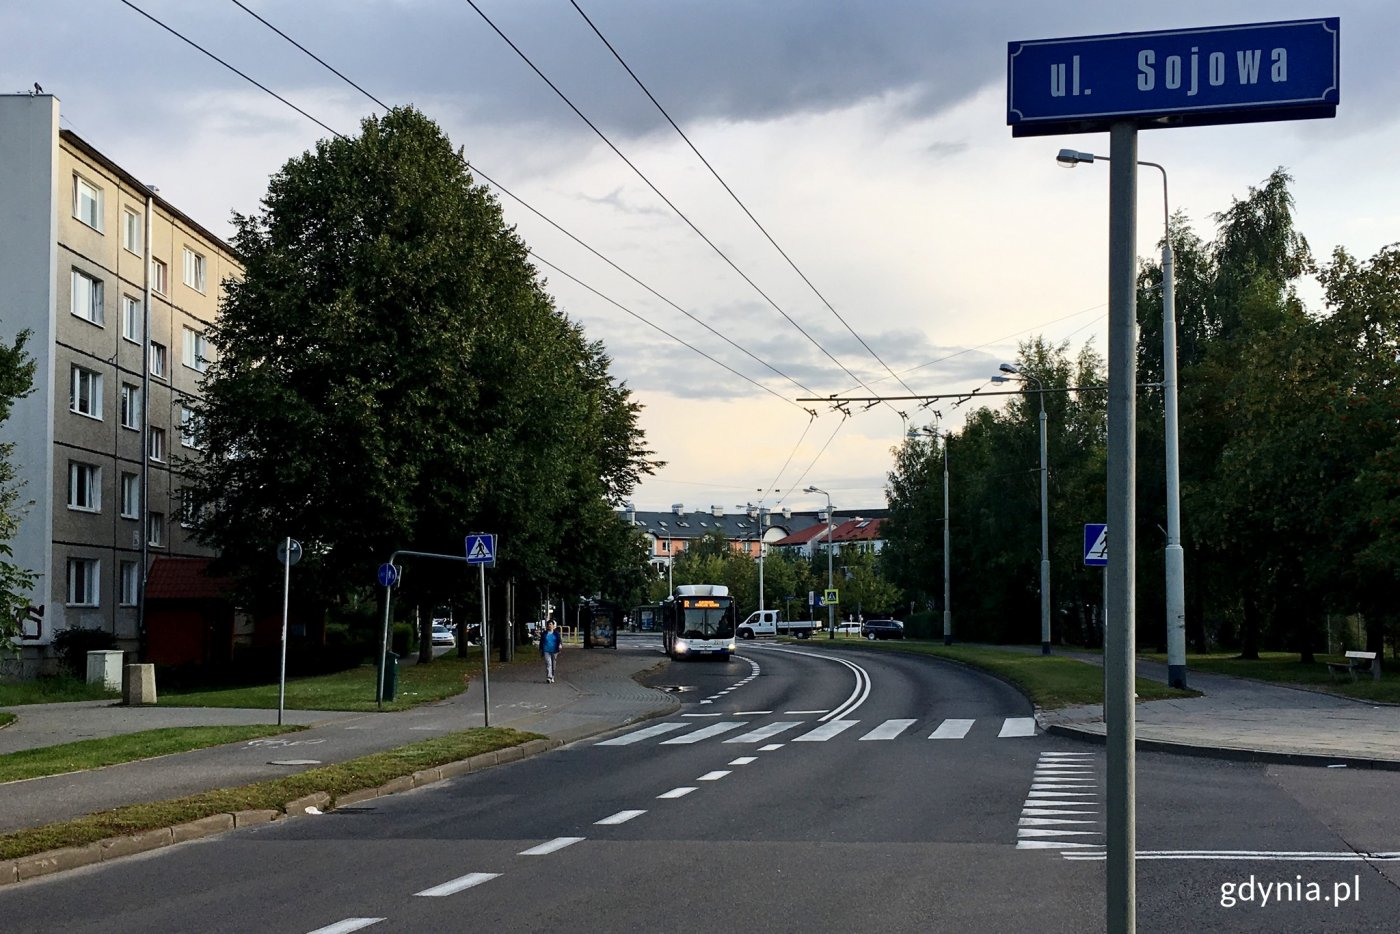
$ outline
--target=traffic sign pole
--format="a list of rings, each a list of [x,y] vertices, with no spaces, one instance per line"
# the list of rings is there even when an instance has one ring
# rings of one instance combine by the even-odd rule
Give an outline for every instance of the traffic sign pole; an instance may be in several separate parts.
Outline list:
[[[489,619],[487,613],[487,599],[485,566],[483,562],[479,567],[480,575],[481,609],[482,615],[481,638],[483,669],[483,704],[484,726],[489,728],[490,724],[489,673],[490,636]]]
[[[281,653],[279,683],[278,726],[283,724],[285,700],[286,665],[288,630],[290,569],[292,561],[292,540],[289,535],[285,540],[283,556],[284,572],[284,594],[281,637]]]

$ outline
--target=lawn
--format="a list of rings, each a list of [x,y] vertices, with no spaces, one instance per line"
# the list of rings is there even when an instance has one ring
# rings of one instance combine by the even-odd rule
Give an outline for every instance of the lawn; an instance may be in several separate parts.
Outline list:
[[[303,730],[301,726],[264,725],[165,728],[79,741],[0,755],[0,783],[28,779],[91,769],[289,732]]]
[[[100,685],[92,685],[79,678],[68,676],[54,676],[21,681],[0,681],[0,707],[44,703],[51,703],[120,698],[120,692],[106,690]]]
[[[1345,663],[1346,657],[1317,655],[1317,662],[1304,664],[1299,653],[1261,652],[1258,660],[1241,659],[1237,653],[1221,652],[1188,655],[1186,661],[1188,673],[1192,670],[1217,673],[1275,683],[1314,688],[1363,700],[1400,704],[1400,661],[1382,665],[1382,680],[1376,681],[1368,674],[1360,674],[1354,683],[1347,675],[1335,676],[1328,670],[1326,662]],[[1142,653],[1142,658],[1165,662],[1166,655]]]

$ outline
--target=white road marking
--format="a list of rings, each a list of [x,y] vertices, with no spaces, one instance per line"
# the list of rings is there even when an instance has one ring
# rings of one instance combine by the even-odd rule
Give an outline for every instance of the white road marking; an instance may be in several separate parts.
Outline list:
[[[678,787],[667,792],[657,796],[658,799],[678,799],[698,789],[692,785],[688,787]]]
[[[1035,718],[1031,717],[1024,718],[1006,718],[998,737],[1000,738],[1034,736],[1036,728]]]
[[[713,702],[712,700],[706,699],[699,702],[703,705],[706,704],[712,704]]]
[[[713,770],[699,777],[697,781],[716,781],[730,774],[730,770]]]
[[[348,934],[385,920],[385,918],[349,918],[334,924],[314,930],[308,934]]]
[[[786,730],[802,725],[802,721],[778,721],[755,729],[735,737],[724,740],[725,743],[755,743],[764,741]]]
[[[1038,816],[1045,815],[1055,816],[1066,815],[1098,816],[1097,811],[1071,810],[1053,806],[1049,807],[1031,807],[1023,808],[1022,815],[1034,815]]]
[[[416,897],[441,897],[450,895],[481,884],[497,877],[500,873],[478,873],[470,873],[434,887],[415,893]]]
[[[912,719],[890,719],[861,737],[861,741],[891,740],[897,737],[916,721]]]
[[[766,715],[774,712],[771,710],[754,710],[750,711],[736,711],[735,715],[745,716],[756,715]]]
[[[1019,820],[1019,826],[1053,826],[1062,825],[1093,824],[1097,821],[1091,820],[1061,819],[1057,819],[1038,817],[1021,817]]]
[[[1333,862],[1387,862],[1400,860],[1400,853],[1380,853],[1320,851],[1137,851],[1136,859],[1147,860],[1262,861]],[[1093,854],[1064,854],[1067,859],[1105,859],[1106,853]]]
[[[974,723],[974,719],[945,719],[929,737],[929,739],[961,739],[965,737]]]
[[[740,766],[749,764],[756,761],[757,757],[753,756],[744,756],[731,761],[728,764],[732,766]]]
[[[860,722],[856,720],[833,720],[800,736],[795,737],[793,741],[818,742],[823,742],[828,740]]]
[[[768,744],[760,747],[758,751],[762,751],[764,752],[777,750],[782,748],[787,744],[783,743],[778,743],[774,744]]]
[[[1072,848],[1101,849],[1103,845],[1059,840],[1022,840],[1017,842],[1017,849],[1054,849],[1063,851]],[[1062,854],[1068,858],[1068,854]],[[1102,859],[1102,854],[1098,857]]]
[[[595,822],[595,825],[615,825],[622,824],[646,813],[646,810],[623,810],[601,820]]]
[[[702,728],[693,732],[665,741],[661,744],[691,744],[720,734],[745,725],[745,721],[723,721]]]
[[[576,843],[581,842],[586,838],[580,837],[559,837],[523,851],[517,854],[523,856],[539,856],[551,854]]]
[[[661,723],[617,737],[599,742],[597,745],[604,746],[624,746],[680,729],[687,725],[682,723]]]
[[[1022,828],[1018,830],[1018,837],[1026,838],[1043,837],[1055,837],[1085,835],[1097,835],[1098,831],[1084,831],[1026,828]]]
[[[711,713],[690,713],[682,714],[681,717],[694,718],[718,717],[724,715],[719,712],[713,712]]]
[[[1052,798],[1060,799],[1067,798],[1093,798],[1098,796],[1091,792],[1075,792],[1057,791],[1031,790],[1028,795],[1028,799],[1035,798],[1043,799]]]
[[[784,711],[784,715],[811,715],[824,714],[830,711],[827,709],[816,709],[812,710],[792,710]]]
[[[1052,783],[1048,784],[1038,782],[1034,779],[1031,788],[1031,792],[1042,791],[1067,791],[1074,788],[1094,788],[1097,786],[1093,783],[1081,783],[1067,786],[1065,785]]]

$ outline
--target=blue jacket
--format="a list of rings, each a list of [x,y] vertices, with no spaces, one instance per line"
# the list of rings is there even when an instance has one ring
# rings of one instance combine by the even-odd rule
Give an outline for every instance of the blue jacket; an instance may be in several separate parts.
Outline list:
[[[561,645],[561,633],[556,629],[554,630],[547,630],[542,634],[540,644],[540,651],[542,655],[546,653],[552,654],[556,654],[560,651]]]

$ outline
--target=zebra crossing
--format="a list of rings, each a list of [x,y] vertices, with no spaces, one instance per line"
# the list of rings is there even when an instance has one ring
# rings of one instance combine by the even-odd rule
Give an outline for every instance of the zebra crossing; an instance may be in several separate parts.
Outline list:
[[[659,745],[686,745],[713,739],[728,744],[759,744],[778,738],[788,742],[826,742],[839,737],[854,738],[858,741],[887,741],[921,736],[929,740],[961,740],[976,736],[993,735],[999,739],[1032,737],[1037,733],[1034,717],[929,720],[923,728],[914,729],[919,719],[903,718],[867,722],[861,731],[862,720],[840,719],[812,724],[804,720],[783,720],[757,725],[743,732],[735,732],[751,725],[749,720],[726,720],[700,725],[692,722],[670,721],[654,724],[598,742],[597,746],[625,746],[653,742]]]
[[[1045,752],[1040,755],[1017,826],[1017,849],[1052,849],[1064,854],[1074,851],[1102,852],[1103,836],[1097,779],[1096,754],[1087,752]]]

